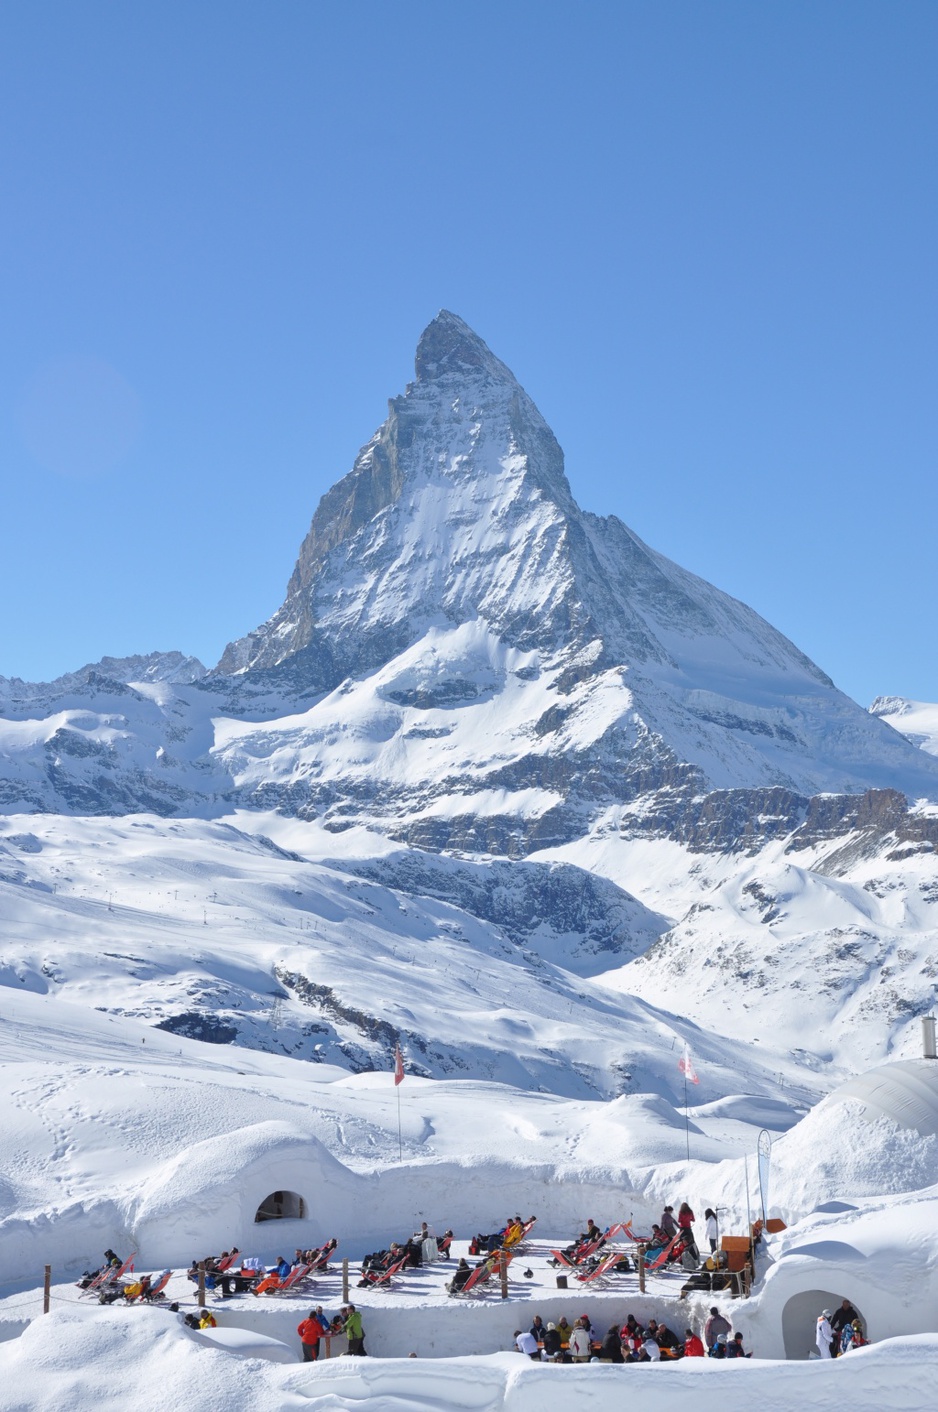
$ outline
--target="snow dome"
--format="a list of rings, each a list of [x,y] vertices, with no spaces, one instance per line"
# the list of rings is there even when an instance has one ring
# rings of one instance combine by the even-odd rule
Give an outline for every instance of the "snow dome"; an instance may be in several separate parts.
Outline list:
[[[791,1223],[832,1200],[887,1196],[918,1191],[938,1183],[938,1060],[914,1059],[877,1067],[842,1084],[773,1144],[771,1208]]]
[[[897,1062],[875,1068],[848,1081],[830,1095],[830,1100],[858,1099],[863,1106],[862,1117],[868,1120],[885,1116],[902,1128],[915,1130],[923,1137],[938,1137],[938,1060],[922,1058]]]

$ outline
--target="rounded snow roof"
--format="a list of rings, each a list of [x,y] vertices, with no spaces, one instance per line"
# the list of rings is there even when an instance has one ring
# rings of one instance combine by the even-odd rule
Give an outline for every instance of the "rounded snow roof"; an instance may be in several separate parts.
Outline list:
[[[863,1115],[871,1120],[884,1115],[901,1127],[917,1131],[923,1137],[938,1135],[938,1059],[913,1059],[893,1063],[875,1068],[848,1081],[833,1092],[830,1097],[835,1100],[851,1098],[864,1103],[866,1111]]]

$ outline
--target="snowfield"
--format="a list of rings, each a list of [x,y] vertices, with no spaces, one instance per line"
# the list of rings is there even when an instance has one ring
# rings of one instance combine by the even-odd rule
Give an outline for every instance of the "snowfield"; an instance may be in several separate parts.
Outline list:
[[[304,1412],[366,1408],[371,1412],[397,1412],[418,1407],[447,1412],[535,1412],[546,1406],[612,1412],[634,1396],[651,1412],[668,1412],[680,1399],[691,1399],[700,1412],[743,1412],[761,1398],[779,1412],[848,1405],[860,1412],[903,1412],[931,1405],[938,1368],[938,1335],[901,1338],[828,1365],[764,1362],[716,1365],[707,1360],[689,1360],[674,1366],[536,1366],[516,1353],[430,1362],[394,1359],[341,1360],[300,1368],[279,1367],[248,1344],[239,1356],[214,1347],[203,1337],[183,1329],[158,1311],[138,1311],[134,1320],[116,1324],[106,1311],[80,1315],[68,1310],[33,1324],[17,1342],[0,1345],[0,1408],[14,1412],[43,1412],[55,1405],[79,1411],[117,1405],[116,1390],[142,1412],[189,1407],[201,1412],[272,1406]]]

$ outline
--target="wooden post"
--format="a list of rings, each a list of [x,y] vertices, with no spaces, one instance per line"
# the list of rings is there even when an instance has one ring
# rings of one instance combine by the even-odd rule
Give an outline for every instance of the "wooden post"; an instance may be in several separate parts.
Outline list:
[[[499,1269],[501,1292],[501,1298],[506,1300],[509,1296],[508,1285],[508,1264],[503,1251],[499,1261]]]
[[[51,1272],[51,1265],[46,1264],[44,1270],[43,1314],[48,1314],[50,1310]]]
[[[349,1262],[346,1256],[342,1262],[342,1297],[343,1303],[348,1304],[349,1300]]]
[[[639,1248],[637,1258],[639,1289],[641,1293],[645,1294],[645,1254],[643,1248]]]
[[[204,1308],[206,1303],[205,1286],[205,1260],[199,1262],[198,1269],[198,1291],[197,1300],[199,1308]]]

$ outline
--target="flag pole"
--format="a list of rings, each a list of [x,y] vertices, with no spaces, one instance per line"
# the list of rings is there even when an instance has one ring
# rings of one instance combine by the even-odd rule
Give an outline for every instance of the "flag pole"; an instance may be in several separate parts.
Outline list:
[[[399,1141],[399,1163],[402,1163],[402,1136],[401,1113],[401,1107],[400,1086],[396,1084],[397,1097],[398,1119]]]
[[[397,1094],[398,1125],[399,1143],[399,1161],[402,1165],[402,1132],[400,1086],[404,1078],[403,1060],[398,1040],[395,1047],[395,1059],[394,1082]]]
[[[687,1160],[689,1163],[689,1116],[687,1090],[687,1074],[685,1069],[684,1076],[684,1095],[685,1117],[686,1147],[686,1154]]]

